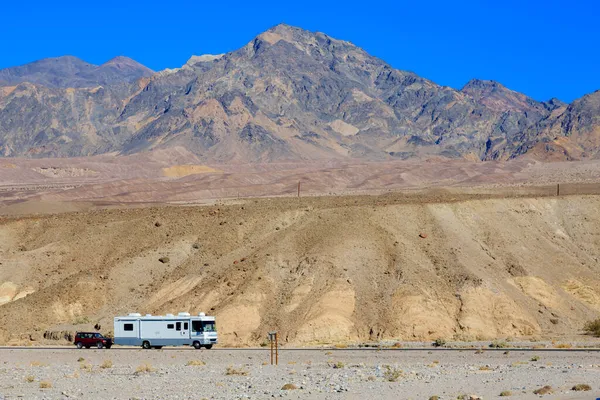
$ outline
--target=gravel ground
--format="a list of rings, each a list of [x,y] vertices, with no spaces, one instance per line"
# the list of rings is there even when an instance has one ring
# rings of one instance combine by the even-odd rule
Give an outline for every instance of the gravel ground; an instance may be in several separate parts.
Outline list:
[[[512,398],[527,399],[539,398],[532,391],[546,385],[552,386],[554,393],[542,397],[561,399],[595,399],[600,396],[600,352],[508,351],[485,351],[465,350],[459,351],[437,350],[410,351],[370,350],[280,350],[279,366],[269,366],[269,350],[231,350],[225,349],[196,351],[188,348],[156,350],[121,349],[99,350],[52,349],[0,349],[0,399],[26,398],[171,399],[263,399],[267,398],[312,399],[428,399],[436,394],[441,399],[454,399],[463,394],[476,395],[484,399],[498,398],[502,391],[512,391]],[[593,391],[577,392],[571,390],[574,384],[590,384]],[[285,384],[294,384],[298,389],[281,390]],[[150,372],[138,371],[142,366],[148,366]],[[188,365],[197,361],[201,365]],[[46,384],[52,387],[41,388]]]

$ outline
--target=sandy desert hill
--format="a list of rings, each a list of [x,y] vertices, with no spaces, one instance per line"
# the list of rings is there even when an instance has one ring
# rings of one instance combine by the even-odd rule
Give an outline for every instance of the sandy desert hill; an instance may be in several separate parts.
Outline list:
[[[443,192],[407,196],[399,193],[376,196],[357,196],[261,199],[246,199],[221,205],[102,210],[23,217],[5,217],[0,222],[0,342],[5,343],[41,342],[45,332],[59,332],[92,327],[95,323],[110,331],[113,315],[134,311],[156,314],[176,311],[205,312],[217,315],[223,345],[239,346],[260,344],[269,330],[279,329],[285,344],[351,343],[382,340],[421,340],[438,338],[474,340],[513,337],[561,339],[578,336],[585,321],[600,316],[600,196],[584,196],[499,198]]]

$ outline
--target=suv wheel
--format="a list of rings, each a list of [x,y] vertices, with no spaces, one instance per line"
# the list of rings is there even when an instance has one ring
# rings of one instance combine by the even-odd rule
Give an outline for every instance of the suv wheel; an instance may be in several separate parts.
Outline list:
[[[194,341],[193,343],[193,347],[196,349],[200,349],[202,347],[200,343],[198,341]]]
[[[83,344],[80,342],[78,342],[77,341],[76,346],[78,349],[82,349],[83,348]]]
[[[142,344],[142,348],[145,349],[149,349],[151,348],[150,343],[151,342],[145,341]]]
[[[97,348],[100,349],[102,349],[104,346],[102,342],[98,342],[97,344]]]

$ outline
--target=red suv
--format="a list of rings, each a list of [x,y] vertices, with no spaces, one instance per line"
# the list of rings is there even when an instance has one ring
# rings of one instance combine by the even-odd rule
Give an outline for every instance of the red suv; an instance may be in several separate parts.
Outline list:
[[[88,349],[93,346],[101,349],[105,347],[109,349],[112,345],[112,339],[104,337],[100,333],[94,332],[77,332],[75,336],[74,343],[79,349],[84,347]]]

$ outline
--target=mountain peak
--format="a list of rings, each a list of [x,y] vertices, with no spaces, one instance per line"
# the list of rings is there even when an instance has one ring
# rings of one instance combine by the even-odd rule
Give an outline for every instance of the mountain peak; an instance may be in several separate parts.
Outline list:
[[[467,92],[472,91],[487,90],[502,89],[506,89],[506,87],[496,81],[491,80],[471,79],[460,91]]]

